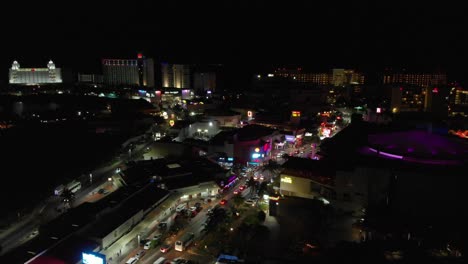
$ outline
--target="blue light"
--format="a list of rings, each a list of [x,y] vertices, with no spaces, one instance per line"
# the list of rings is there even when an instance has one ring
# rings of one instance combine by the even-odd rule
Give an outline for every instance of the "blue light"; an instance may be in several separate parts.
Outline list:
[[[253,159],[257,159],[262,155],[259,153],[253,153],[252,156]]]
[[[232,157],[228,157],[228,161],[233,161],[234,159]]]
[[[83,264],[103,264],[107,263],[105,261],[106,258],[105,255],[99,254],[100,253],[88,252],[82,252],[82,260]]]

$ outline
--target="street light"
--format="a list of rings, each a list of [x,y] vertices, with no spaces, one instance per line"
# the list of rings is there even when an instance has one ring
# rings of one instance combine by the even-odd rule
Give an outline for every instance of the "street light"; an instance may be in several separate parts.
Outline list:
[[[89,174],[90,180],[91,185],[92,183],[92,178],[93,180],[92,173]]]

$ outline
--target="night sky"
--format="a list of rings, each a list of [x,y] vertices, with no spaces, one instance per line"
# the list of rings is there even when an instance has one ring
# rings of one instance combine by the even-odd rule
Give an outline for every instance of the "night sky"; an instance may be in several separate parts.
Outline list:
[[[371,5],[360,4],[355,1],[324,3],[313,1],[283,1],[279,3],[268,1],[205,1],[148,1],[144,3],[113,2],[62,1],[59,5],[37,0],[35,4],[23,2],[4,9],[0,20],[2,27],[2,47],[0,53],[2,74],[0,79],[6,80],[8,67],[15,58],[25,67],[44,65],[50,57],[60,66],[83,72],[100,71],[100,59],[104,57],[111,58],[134,57],[138,50],[159,60],[184,63],[224,63],[237,73],[245,73],[273,65],[302,65],[313,70],[326,70],[332,67],[356,67],[363,70],[380,70],[386,66],[412,68],[425,70],[442,69],[449,71],[451,79],[462,79],[466,72],[468,41],[467,9],[459,4],[421,2],[417,4],[400,3],[396,1],[380,1]]]

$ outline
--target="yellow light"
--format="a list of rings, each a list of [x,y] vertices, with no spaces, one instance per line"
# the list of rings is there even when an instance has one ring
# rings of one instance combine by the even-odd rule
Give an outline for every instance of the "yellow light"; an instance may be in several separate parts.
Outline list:
[[[170,120],[169,123],[171,127],[174,126],[175,123],[174,120]]]
[[[255,148],[255,152],[257,152],[257,153],[261,150],[258,148],[259,147]]]
[[[282,177],[281,180],[281,182],[292,184],[292,179],[289,177]]]
[[[392,111],[394,113],[395,113],[399,110],[397,108],[393,108]]]

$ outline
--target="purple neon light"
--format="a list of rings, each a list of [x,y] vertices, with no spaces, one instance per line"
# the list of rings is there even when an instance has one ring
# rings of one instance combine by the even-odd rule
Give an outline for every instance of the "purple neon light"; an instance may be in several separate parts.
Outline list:
[[[399,159],[403,159],[403,156],[397,155],[392,154],[384,152],[380,152],[379,154],[380,154],[387,157]]]
[[[369,147],[368,149],[373,152],[376,153],[380,154],[380,155],[392,158],[401,159],[403,159],[403,156],[392,154],[385,152],[379,151],[375,149]]]

